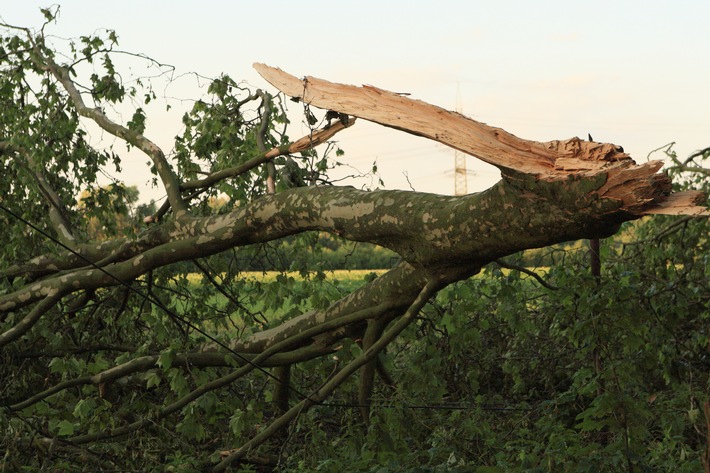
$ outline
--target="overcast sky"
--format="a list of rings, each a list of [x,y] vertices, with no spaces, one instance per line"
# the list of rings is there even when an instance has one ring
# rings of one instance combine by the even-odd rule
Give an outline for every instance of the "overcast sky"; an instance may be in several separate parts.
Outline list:
[[[336,82],[375,85],[453,110],[459,105],[465,114],[525,138],[543,141],[592,134],[595,140],[620,144],[638,161],[645,161],[649,152],[674,140],[680,157],[710,144],[710,1],[444,1],[230,1],[118,1],[76,0],[63,2],[58,22],[47,33],[65,37],[85,35],[105,27],[117,31],[121,49],[140,52],[176,67],[177,73],[198,72],[209,77],[225,72],[233,78],[275,92],[250,66],[255,62],[264,62],[299,76],[310,75]],[[387,187],[442,193],[453,193],[453,152],[438,144],[361,121],[336,137],[346,153],[343,160],[364,171],[376,160]],[[7,23],[37,27],[42,23],[39,7],[51,4],[36,1],[0,0],[0,16]],[[169,151],[172,137],[179,131],[179,112],[170,117],[161,114],[149,119],[149,132]],[[468,157],[469,191],[481,190],[497,180],[497,172]],[[142,187],[147,180],[145,160],[136,159],[124,179]],[[168,90],[171,95],[198,98],[201,93],[193,80]],[[297,119],[289,134],[294,140],[307,132]]]

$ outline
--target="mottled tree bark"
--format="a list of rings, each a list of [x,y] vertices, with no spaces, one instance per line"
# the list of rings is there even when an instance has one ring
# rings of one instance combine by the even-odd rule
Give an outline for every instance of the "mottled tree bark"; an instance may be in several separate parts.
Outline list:
[[[363,191],[348,187],[302,187],[265,195],[226,214],[209,217],[192,217],[181,191],[206,187],[224,178],[240,174],[279,155],[313,147],[353,123],[336,124],[281,149],[268,150],[239,168],[219,171],[199,181],[179,182],[161,150],[146,138],[111,122],[98,110],[86,108],[64,69],[49,61],[46,66],[66,87],[78,112],[133,144],[154,159],[176,218],[155,224],[136,238],[73,245],[73,251],[58,256],[42,255],[7,269],[2,276],[20,279],[11,292],[0,295],[0,319],[23,312],[14,326],[0,335],[0,348],[30,332],[34,324],[61,299],[69,294],[128,283],[159,267],[220,253],[231,248],[265,242],[307,231],[327,232],[353,241],[374,243],[398,252],[402,260],[394,269],[324,309],[307,312],[271,329],[232,342],[229,353],[216,344],[205,344],[199,352],[178,354],[172,363],[199,366],[235,366],[234,371],[198,388],[157,412],[154,418],[172,414],[205,393],[233,382],[259,366],[279,367],[281,383],[285,385],[288,365],[333,352],[341,338],[363,339],[363,355],[343,367],[332,379],[312,395],[290,408],[285,390],[277,397],[282,417],[217,467],[223,469],[285,425],[306,408],[323,400],[349,376],[361,368],[360,402],[366,404],[370,398],[378,353],[411,322],[427,300],[441,288],[477,273],[486,264],[519,251],[571,240],[602,238],[614,234],[622,223],[652,213],[708,215],[697,203],[702,196],[692,192],[673,194],[668,176],[657,172],[662,162],[636,163],[616,145],[583,141],[577,138],[542,143],[520,139],[512,134],[431,105],[376,88],[340,85],[309,77],[302,80],[268,66],[256,65],[259,72],[280,91],[314,106],[365,119],[441,142],[499,167],[503,179],[485,192],[455,197],[404,191]],[[63,382],[9,408],[16,411],[71,386],[104,383],[155,367],[159,356],[140,357],[92,376]],[[79,444],[128,433],[146,426],[148,419],[112,431],[76,436],[67,440]]]

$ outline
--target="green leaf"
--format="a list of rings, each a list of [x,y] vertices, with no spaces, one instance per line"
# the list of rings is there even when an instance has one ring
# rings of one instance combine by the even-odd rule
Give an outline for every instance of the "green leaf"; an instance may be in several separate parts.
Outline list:
[[[58,434],[60,436],[71,436],[75,433],[75,428],[73,423],[67,420],[62,420],[64,421],[59,422],[58,427],[59,427]]]
[[[170,385],[172,391],[179,395],[182,395],[187,392],[187,381],[184,375],[180,370],[172,367],[169,371]]]
[[[175,355],[175,351],[171,349],[161,353],[156,363],[156,365],[160,367],[165,371],[166,371],[172,367],[172,363],[174,359]]]
[[[66,370],[66,366],[64,360],[60,358],[54,358],[50,361],[49,366],[49,368],[51,373],[64,373]]]
[[[150,389],[150,388],[159,386],[162,380],[162,377],[155,371],[150,371],[146,376],[146,388]]]
[[[230,429],[232,433],[236,438],[240,438],[242,434],[247,427],[244,421],[245,416],[243,411],[241,409],[237,409],[234,414],[230,417],[229,424]]]
[[[87,363],[87,368],[89,372],[93,374],[98,373],[107,369],[109,365],[109,363],[106,359],[105,360],[101,354],[95,357],[93,362]]]
[[[118,38],[115,31],[111,30],[109,30],[108,35],[108,37],[112,45],[118,45]]]
[[[142,108],[138,108],[134,113],[131,119],[127,124],[128,128],[138,133],[142,133],[145,131],[146,121],[146,117]],[[148,103],[148,101],[145,102]]]
[[[700,414],[700,410],[697,408],[692,408],[688,410],[688,418],[691,423],[695,423],[697,420]]]
[[[91,399],[82,399],[77,402],[74,409],[73,415],[78,418],[82,419],[86,418],[90,416],[95,407],[95,402]]]
[[[43,15],[47,21],[48,22],[52,22],[55,18],[55,16],[51,10],[47,8],[40,8],[40,10]]]

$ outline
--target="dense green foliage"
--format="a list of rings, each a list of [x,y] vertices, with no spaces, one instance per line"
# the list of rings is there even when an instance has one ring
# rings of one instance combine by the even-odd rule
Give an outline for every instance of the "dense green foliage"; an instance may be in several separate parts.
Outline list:
[[[710,389],[710,359],[708,333],[710,322],[710,268],[707,220],[686,221],[678,226],[678,218],[649,220],[626,228],[635,238],[626,246],[611,238],[603,243],[603,276],[598,282],[589,274],[587,251],[567,252],[564,263],[550,267],[545,279],[560,289],[546,290],[524,274],[491,268],[482,275],[445,289],[418,322],[387,356],[397,387],[394,391],[382,390],[365,436],[351,411],[320,409],[307,417],[312,426],[322,430],[315,444],[310,437],[292,457],[302,471],[431,471],[526,472],[701,471],[708,434],[703,406],[707,406]],[[675,231],[660,238],[671,225]]]
[[[305,443],[306,452],[294,455],[293,466],[305,471],[378,471],[572,472],[657,471],[695,472],[707,465],[707,415],[710,387],[710,229],[707,219],[653,218],[626,225],[620,234],[602,242],[603,273],[598,281],[590,274],[588,249],[555,250],[557,263],[548,268],[545,280],[559,289],[548,291],[524,273],[491,267],[482,275],[446,288],[387,356],[397,389],[383,389],[365,436],[351,412],[318,410],[308,420],[323,431],[316,444]],[[710,190],[710,182],[699,173],[690,177],[687,185]]]
[[[603,241],[601,278],[590,275],[586,246],[576,243],[509,257],[509,262],[525,266],[544,265],[543,278],[556,289],[546,288],[528,274],[491,265],[479,275],[441,290],[416,320],[386,351],[367,423],[361,417],[356,376],[348,379],[328,401],[307,411],[240,462],[238,471],[493,472],[701,471],[709,434],[706,423],[710,377],[708,330],[710,319],[710,248],[708,219],[667,217],[626,224],[618,236]],[[334,280],[327,270],[342,268],[391,268],[397,256],[370,244],[356,244],[318,233],[308,233],[165,266],[120,285],[79,291],[63,299],[25,334],[0,348],[0,471],[204,471],[265,428],[283,411],[273,362],[212,391],[200,389],[237,371],[240,358],[225,350],[222,359],[204,362],[205,347],[229,344],[313,309],[323,309],[377,276],[373,272],[362,279]],[[119,184],[99,186],[99,168],[121,165],[117,149],[94,150],[68,97],[37,57],[56,57],[39,34],[31,41],[22,30],[5,26],[0,47],[0,172],[0,202],[18,214],[2,214],[2,273],[39,254],[55,255],[61,251],[45,216],[51,207],[46,190],[56,189],[80,241],[103,241],[141,228],[152,208],[137,208],[134,190]],[[245,163],[268,148],[287,143],[286,117],[277,97],[249,91],[225,75],[211,82],[206,96],[187,112],[172,155],[177,174],[186,181]],[[68,46],[68,69],[72,76],[86,78],[85,89],[97,105],[133,103],[129,130],[142,133],[147,128],[143,107],[157,98],[148,83],[124,84],[112,61],[116,35],[109,31],[102,37],[84,37]],[[288,399],[293,402],[314,391],[362,351],[361,338],[340,338],[336,347],[292,363]],[[219,214],[264,194],[268,167],[261,166],[189,195],[196,215]],[[279,173],[296,167],[301,183],[327,184],[328,156],[309,151],[297,156],[283,156],[273,164]],[[41,281],[41,273],[2,277],[0,296],[27,282]],[[30,310],[23,308],[2,313],[0,333],[9,333]],[[685,186],[710,191],[710,181],[702,172],[689,174]],[[248,270],[278,270],[278,274],[256,279]],[[227,195],[228,205],[214,206],[214,198]],[[278,179],[278,186],[293,185],[294,180]],[[127,372],[107,380],[119,367]]]

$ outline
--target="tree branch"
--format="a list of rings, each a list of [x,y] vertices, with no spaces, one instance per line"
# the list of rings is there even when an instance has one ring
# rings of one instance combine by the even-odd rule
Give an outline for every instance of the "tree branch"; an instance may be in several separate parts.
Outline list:
[[[710,176],[710,168],[704,168],[698,165],[690,166],[688,164],[698,157],[706,157],[710,152],[710,148],[699,150],[693,153],[683,162],[678,159],[675,153],[670,151],[670,145],[665,155],[671,157],[674,165],[672,168],[684,172],[695,173],[702,174],[706,176]]]
[[[347,124],[339,123],[334,124],[329,128],[323,128],[315,131],[311,134],[303,137],[296,141],[289,144],[276,147],[246,162],[234,167],[217,171],[202,179],[190,181],[181,184],[181,190],[201,189],[212,185],[222,180],[238,176],[247,172],[262,164],[280,156],[297,153],[309,150],[329,140],[337,133],[353,125],[356,120],[352,119]]]
[[[271,96],[258,89],[256,93],[262,100],[262,105],[261,120],[259,128],[256,134],[256,140],[259,151],[264,155],[267,151],[265,142],[271,117],[272,109],[272,103]],[[275,194],[275,180],[276,170],[272,161],[266,161],[267,175],[266,186],[268,194]]]
[[[371,361],[412,322],[423,307],[440,286],[440,280],[429,280],[400,319],[375,342],[359,356],[343,368],[319,389],[290,409],[274,421],[270,425],[216,465],[213,471],[223,471],[236,461],[242,458],[248,453],[289,423],[307,409],[321,402],[326,398],[353,373]]]
[[[43,172],[36,163],[31,155],[26,149],[19,147],[15,147],[7,142],[0,141],[0,155],[10,151],[22,156],[22,166],[30,173],[37,185],[39,193],[43,195],[49,204],[49,219],[54,229],[58,239],[68,246],[74,246],[76,243],[76,239],[71,229],[71,226],[66,217],[68,214],[67,210],[57,193],[48,182]]]
[[[653,168],[640,166],[633,172],[621,171],[605,180],[597,177],[583,179],[546,182],[524,176],[504,180],[482,193],[455,197],[400,191],[365,192],[352,188],[323,187],[290,189],[277,194],[264,196],[227,214],[184,221],[173,221],[154,227],[140,242],[146,249],[108,267],[103,271],[91,268],[51,277],[36,284],[42,290],[57,290],[62,296],[79,288],[94,289],[132,280],[153,269],[180,261],[215,254],[233,247],[268,241],[306,231],[325,231],[356,241],[374,243],[391,249],[412,265],[445,272],[454,269],[465,275],[498,258],[525,249],[545,246],[574,239],[604,237],[614,233],[621,222],[638,218],[659,192],[657,179],[638,177],[653,175]],[[42,297],[33,284],[0,297],[0,312],[17,309]],[[521,235],[515,239],[497,239],[494,244],[489,237],[494,234]],[[529,219],[530,214],[536,217],[533,225]],[[609,194],[620,198],[603,198]]]
[[[137,358],[90,376],[84,376],[64,381],[18,403],[4,406],[11,411],[20,411],[54,394],[70,388],[85,385],[97,385],[112,382],[128,376],[158,368],[159,355],[150,355]],[[176,367],[194,367],[198,368],[221,367],[230,368],[235,366],[242,367],[249,364],[256,357],[251,354],[237,354],[220,352],[212,352],[210,353],[201,353],[179,354],[172,359],[171,366]],[[266,368],[283,366],[312,359],[334,351],[332,348],[318,345],[301,348],[288,352],[276,353],[259,366]]]
[[[361,87],[333,83],[309,76],[303,79],[299,79],[279,69],[258,63],[253,65],[260,75],[279,90],[306,103],[323,109],[334,110],[437,141],[476,157],[503,170],[508,169],[530,174],[548,175],[563,165],[567,168],[583,163],[585,169],[599,169],[604,163],[627,159],[627,155],[611,144],[588,143],[575,138],[563,142],[555,141],[544,143],[523,140],[499,128],[492,127],[433,105],[368,85]]]
[[[360,406],[360,411],[364,424],[369,426],[371,397],[374,386],[374,378],[379,359],[376,356],[374,359],[364,364],[360,370],[359,376],[358,393],[358,403]],[[374,319],[368,321],[368,325],[362,340],[362,348],[366,351],[371,348],[374,344],[381,336],[385,328],[385,321]]]
[[[503,268],[512,270],[516,270],[528,275],[535,279],[544,287],[551,290],[558,290],[559,288],[549,284],[545,280],[533,271],[521,266],[509,263],[501,259],[498,259],[494,262]]]
[[[661,160],[638,165],[619,146],[582,140],[577,137],[562,141],[539,142],[521,139],[499,128],[492,127],[433,105],[370,86],[358,87],[333,83],[312,77],[299,79],[279,69],[257,63],[253,66],[267,81],[286,94],[316,107],[346,113],[436,141],[478,158],[501,169],[505,179],[516,180],[520,178],[549,181],[563,181],[571,177],[603,179],[607,182],[594,190],[600,197],[619,200],[627,211],[638,215],[653,209],[659,212],[683,211],[697,215],[710,215],[706,208],[696,205],[701,193],[695,193],[695,197],[682,201],[687,207],[663,204],[670,194],[670,182],[667,176],[655,173],[662,165]]]
[[[326,333],[324,340],[299,350],[307,352],[311,352],[320,348],[321,352],[315,356],[321,356],[324,349],[328,351],[332,341],[328,339],[332,337],[333,331],[338,328],[379,315],[384,310],[380,307],[369,307],[361,311],[337,319],[325,322],[318,326],[294,335],[287,339],[274,344],[254,357],[240,368],[227,375],[204,384],[169,405],[164,407],[156,414],[148,418],[140,420],[126,426],[106,432],[98,432],[90,434],[72,437],[67,441],[77,444],[81,444],[123,435],[140,429],[159,419],[176,412],[205,394],[228,385],[243,377],[258,367],[266,366],[265,362],[278,353],[289,348],[303,340],[308,340]],[[301,361],[300,357],[292,357],[287,363]]]
[[[50,57],[42,53],[41,49],[37,46],[35,52],[43,63],[39,65],[50,72],[62,85],[69,95],[74,107],[81,116],[91,119],[104,130],[134,146],[144,152],[153,162],[164,187],[170,203],[177,217],[181,217],[187,213],[187,207],[180,194],[178,180],[163,152],[157,145],[142,134],[114,122],[105,115],[100,108],[91,108],[86,105],[80,93],[69,76],[67,69],[59,65]]]
[[[17,339],[30,330],[35,323],[62,298],[56,291],[49,289],[37,289],[37,293],[43,298],[29,313],[11,328],[0,335],[0,348]]]

